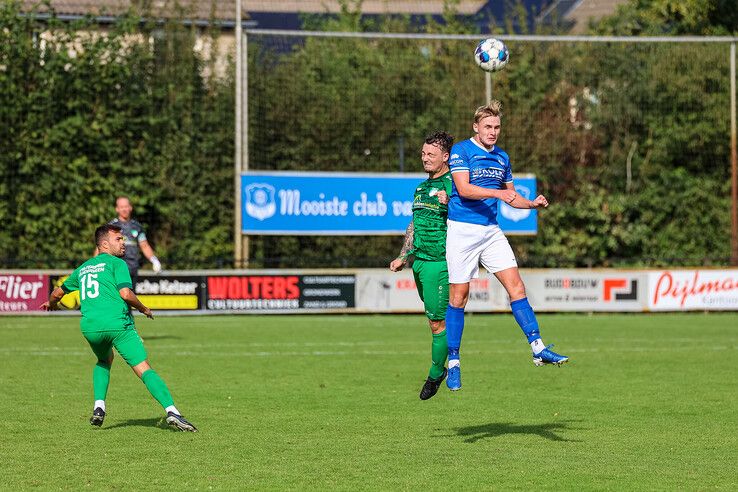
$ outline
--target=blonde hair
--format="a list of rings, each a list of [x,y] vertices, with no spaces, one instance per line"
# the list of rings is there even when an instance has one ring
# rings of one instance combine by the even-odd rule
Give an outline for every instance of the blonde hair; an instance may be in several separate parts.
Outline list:
[[[495,116],[500,117],[502,116],[501,108],[502,110],[502,103],[498,100],[491,100],[487,105],[481,106],[475,111],[474,118],[474,122],[478,124],[481,119],[491,116]]]

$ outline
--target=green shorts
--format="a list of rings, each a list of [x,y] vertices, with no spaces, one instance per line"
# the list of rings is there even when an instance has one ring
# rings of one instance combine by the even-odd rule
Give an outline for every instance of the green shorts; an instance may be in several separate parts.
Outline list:
[[[110,358],[113,346],[129,366],[134,366],[148,359],[147,354],[142,340],[135,329],[124,329],[126,330],[83,332],[83,335],[99,360],[106,361]]]
[[[413,264],[413,271],[416,284],[419,295],[424,304],[426,316],[431,320],[438,321],[445,319],[449,296],[448,271],[446,261],[429,261],[416,258]]]

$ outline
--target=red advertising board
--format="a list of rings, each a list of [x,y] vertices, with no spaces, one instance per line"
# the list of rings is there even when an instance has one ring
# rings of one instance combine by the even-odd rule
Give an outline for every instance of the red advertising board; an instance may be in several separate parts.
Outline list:
[[[40,311],[40,306],[44,301],[48,299],[49,285],[49,279],[47,275],[35,274],[4,274],[0,273],[0,311],[7,312],[17,312]]]

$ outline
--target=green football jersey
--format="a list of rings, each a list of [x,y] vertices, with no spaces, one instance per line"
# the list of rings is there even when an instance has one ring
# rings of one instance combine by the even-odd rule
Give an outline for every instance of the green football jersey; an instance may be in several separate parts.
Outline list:
[[[131,277],[127,266],[123,259],[104,253],[85,261],[64,282],[61,287],[65,293],[79,290],[82,317],[80,325],[83,332],[98,331],[109,331],[134,328],[134,321],[128,305],[120,296],[119,290],[125,287],[132,288]]]
[[[417,187],[414,195],[413,208],[414,239],[413,244],[413,254],[418,258],[433,261],[445,261],[448,206],[438,202],[437,193],[444,190],[450,198],[452,190],[452,183],[451,172],[447,173],[437,178],[430,178],[420,183]]]

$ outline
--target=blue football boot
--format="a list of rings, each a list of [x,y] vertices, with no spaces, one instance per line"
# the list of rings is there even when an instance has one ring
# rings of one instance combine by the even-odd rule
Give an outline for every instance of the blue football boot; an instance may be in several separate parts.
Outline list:
[[[556,365],[560,365],[565,363],[570,359],[566,356],[560,355],[548,349],[554,345],[551,344],[537,354],[533,354],[533,361],[536,366],[542,366],[548,364]]]
[[[446,383],[449,390],[454,391],[461,389],[460,366],[448,367]]]

